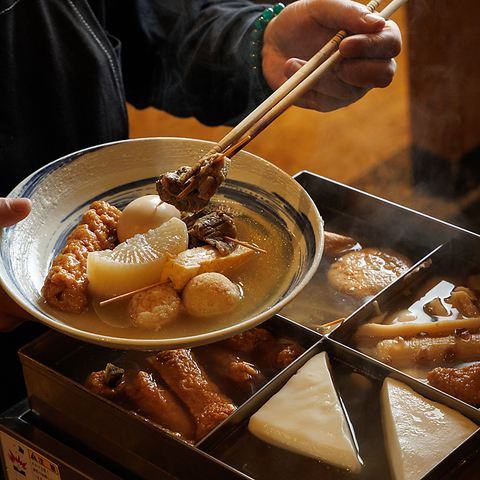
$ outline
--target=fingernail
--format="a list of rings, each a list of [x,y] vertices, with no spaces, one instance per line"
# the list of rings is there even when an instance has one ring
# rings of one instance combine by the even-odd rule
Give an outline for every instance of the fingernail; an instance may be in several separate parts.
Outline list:
[[[294,61],[291,66],[294,71],[296,71],[302,68],[303,65],[299,62],[298,61]]]
[[[31,201],[27,198],[19,198],[15,199],[9,199],[8,203],[11,210],[16,213],[25,211],[25,209],[31,207]]]
[[[380,22],[384,22],[385,20],[383,17],[375,13],[366,13],[364,17],[365,22],[369,24],[375,24]]]
[[[292,61],[288,66],[288,70],[287,70],[284,72],[287,78],[289,78],[297,72],[302,66],[303,65],[299,62],[295,60],[296,61]]]

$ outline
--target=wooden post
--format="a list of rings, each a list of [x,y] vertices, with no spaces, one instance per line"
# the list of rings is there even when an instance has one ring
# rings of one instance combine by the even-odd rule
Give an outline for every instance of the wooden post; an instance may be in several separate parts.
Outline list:
[[[475,161],[480,159],[480,2],[476,0],[410,0],[407,5],[407,34],[409,59],[410,99],[414,182],[428,185],[445,193],[457,193],[465,187],[464,182],[468,180],[471,186],[480,180],[480,164],[472,171]],[[444,181],[450,182],[445,191],[445,185],[435,185]],[[476,174],[478,179],[471,178]]]

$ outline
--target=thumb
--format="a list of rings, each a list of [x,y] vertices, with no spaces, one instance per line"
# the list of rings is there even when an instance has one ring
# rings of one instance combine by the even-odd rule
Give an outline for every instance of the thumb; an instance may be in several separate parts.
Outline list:
[[[26,198],[17,198],[13,199],[7,198],[0,198],[0,228],[7,227],[12,225],[24,219],[31,211],[32,205],[30,200]]]

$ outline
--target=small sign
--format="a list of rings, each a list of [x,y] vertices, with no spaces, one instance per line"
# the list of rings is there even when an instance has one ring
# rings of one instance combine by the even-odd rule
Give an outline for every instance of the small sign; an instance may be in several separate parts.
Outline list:
[[[59,466],[47,458],[6,434],[0,431],[1,446],[6,470],[7,480],[17,480],[21,479],[28,480],[60,480]]]

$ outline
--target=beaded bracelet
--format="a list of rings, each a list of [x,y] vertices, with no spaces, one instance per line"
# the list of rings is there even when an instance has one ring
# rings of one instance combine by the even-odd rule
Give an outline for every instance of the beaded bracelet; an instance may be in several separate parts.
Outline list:
[[[250,61],[254,74],[254,75],[262,90],[267,94],[271,93],[271,90],[264,77],[262,71],[262,58],[261,51],[263,44],[263,38],[265,30],[269,22],[279,14],[286,6],[282,3],[278,3],[273,6],[268,8],[263,11],[262,15],[257,18],[254,24],[254,28],[251,33],[250,54]]]

